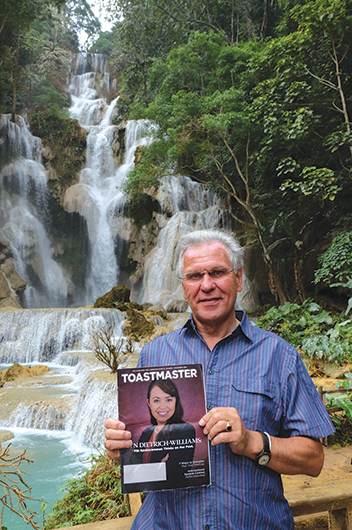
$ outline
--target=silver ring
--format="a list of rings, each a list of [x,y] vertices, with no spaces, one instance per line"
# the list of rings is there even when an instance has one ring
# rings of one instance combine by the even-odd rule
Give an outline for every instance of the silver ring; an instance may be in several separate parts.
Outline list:
[[[226,431],[226,432],[230,432],[232,430],[232,426],[230,422],[228,421],[227,420]]]

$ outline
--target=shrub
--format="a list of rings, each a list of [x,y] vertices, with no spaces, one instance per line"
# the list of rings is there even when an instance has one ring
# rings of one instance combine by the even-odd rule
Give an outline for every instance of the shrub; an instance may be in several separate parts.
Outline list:
[[[328,250],[321,255],[318,259],[321,266],[315,273],[315,283],[322,281],[329,285],[333,280],[346,281],[347,276],[352,276],[352,231],[343,231],[334,238]]]
[[[310,299],[307,299],[301,306],[287,302],[282,307],[273,307],[262,317],[258,319],[257,324],[258,326],[273,332],[277,334],[286,340],[295,347],[303,350],[308,357],[325,361],[339,363],[352,359],[352,320],[345,320],[345,314],[337,315],[332,315],[326,310]]]
[[[91,457],[92,465],[91,469],[83,471],[77,478],[70,479],[63,488],[64,494],[61,500],[57,501],[52,508],[52,512],[46,519],[42,530],[49,530],[68,526],[72,526],[121,517],[129,515],[129,509],[124,495],[121,494],[121,487],[120,466],[115,462],[104,455]]]

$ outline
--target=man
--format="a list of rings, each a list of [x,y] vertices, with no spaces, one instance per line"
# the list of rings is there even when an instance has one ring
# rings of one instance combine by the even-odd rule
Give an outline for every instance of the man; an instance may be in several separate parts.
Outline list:
[[[197,363],[202,362],[204,369],[207,406],[207,413],[198,421],[211,441],[210,452],[212,482],[209,487],[149,493],[146,498],[132,526],[133,530],[278,530],[294,528],[292,514],[284,497],[280,474],[305,474],[318,477],[323,465],[324,455],[319,439],[333,433],[334,429],[312,382],[296,350],[285,341],[273,334],[251,325],[243,311],[234,311],[237,294],[242,290],[242,249],[232,235],[216,231],[196,231],[181,237],[178,248],[178,272],[183,282],[183,292],[192,312],[190,320],[179,330],[151,341],[141,351],[139,366]],[[119,450],[131,446],[131,434],[119,420],[110,419],[105,422],[107,455],[118,459]]]

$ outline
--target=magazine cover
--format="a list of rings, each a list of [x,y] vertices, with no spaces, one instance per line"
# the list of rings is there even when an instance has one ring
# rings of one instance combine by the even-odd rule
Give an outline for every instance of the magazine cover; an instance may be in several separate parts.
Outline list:
[[[210,484],[209,451],[208,440],[198,422],[205,413],[205,398],[203,374],[203,368],[201,364],[137,368],[119,369],[117,373],[118,381],[118,397],[119,419],[125,423],[126,427],[132,434],[132,448],[121,451],[121,476],[122,492],[127,493],[206,486]]]

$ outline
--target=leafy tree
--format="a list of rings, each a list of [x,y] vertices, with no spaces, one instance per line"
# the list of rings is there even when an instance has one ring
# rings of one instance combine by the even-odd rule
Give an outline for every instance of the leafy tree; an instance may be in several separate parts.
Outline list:
[[[63,4],[65,0],[31,0],[27,1],[21,0],[13,0],[15,1],[4,0],[0,7],[0,54],[4,54],[5,60],[3,65],[0,64],[0,68],[6,72],[6,76],[13,89],[12,106],[12,119],[14,120],[15,116],[17,99],[17,92],[20,85],[23,72],[23,67],[21,63],[21,48],[25,38],[36,18],[51,17],[50,7],[54,6],[59,9]]]
[[[191,31],[212,32],[222,36],[228,44],[243,41],[264,39],[267,35],[275,32],[276,21],[280,9],[273,0],[209,0],[205,2],[198,0],[175,1],[167,0],[146,0],[142,3],[136,0],[102,0],[106,10],[110,12],[112,18],[119,19],[115,26],[115,49],[112,55],[112,62],[116,65],[116,69],[122,69],[124,82],[120,105],[124,102],[127,111],[132,99],[149,103],[154,96],[148,90],[149,68],[157,61],[166,59],[168,53],[177,46],[186,44]]]
[[[68,33],[71,32],[77,34],[85,34],[85,47],[89,47],[93,40],[99,33],[101,29],[101,23],[94,13],[89,2],[86,0],[66,0],[64,4],[58,13],[62,25]]]
[[[256,45],[229,46],[224,37],[211,32],[207,34],[196,32],[191,35],[187,44],[174,50],[169,54],[163,74],[160,61],[150,71],[150,85],[159,92],[146,111],[146,116],[160,126],[160,140],[148,150],[149,172],[143,163],[131,174],[130,181],[135,183],[139,176],[141,184],[133,190],[128,184],[125,189],[134,197],[137,191],[154,183],[156,175],[155,168],[173,167],[176,162],[177,171],[185,173],[197,180],[207,184],[220,194],[228,198],[229,210],[234,220],[253,233],[262,251],[263,259],[270,269],[271,287],[282,303],[287,299],[260,222],[260,209],[253,205],[255,160],[251,155],[251,133],[258,137],[255,125],[251,121],[246,98],[253,81],[247,71],[249,61],[256,49]],[[163,151],[165,164],[160,166]]]
[[[292,15],[299,24],[298,30],[308,36],[311,40],[318,41],[325,54],[326,59],[331,59],[325,63],[325,71],[318,71],[312,66],[305,64],[305,68],[309,74],[321,84],[337,94],[340,102],[332,101],[333,108],[342,115],[345,125],[345,133],[339,135],[339,143],[336,142],[337,138],[330,138],[330,147],[335,148],[345,143],[349,148],[352,156],[352,140],[351,125],[344,86],[345,82],[348,83],[349,77],[347,68],[350,64],[350,58],[348,54],[350,46],[350,36],[352,28],[352,1],[343,1],[315,0],[304,5],[293,8]]]
[[[110,55],[114,49],[113,38],[113,33],[111,32],[101,32],[98,38],[89,50],[89,52],[93,53],[97,53],[106,55]]]
[[[328,10],[327,23],[334,18],[323,0],[317,0],[317,15],[313,3],[290,6],[285,11],[295,31],[262,44],[228,44],[225,36],[212,32],[208,34],[196,32],[191,34],[187,43],[172,50],[165,61],[157,59],[147,73],[146,91],[153,100],[146,109],[135,103],[131,110],[134,117],[146,117],[158,124],[160,132],[157,144],[150,147],[131,175],[126,188],[132,200],[153,184],[171,166],[206,184],[229,200],[229,210],[235,221],[242,224],[259,246],[270,271],[272,292],[277,292],[282,304],[290,292],[302,302],[305,298],[306,264],[320,239],[331,230],[335,222],[343,224],[350,215],[350,155],[347,104],[352,89],[348,75],[335,68],[342,63],[348,66],[349,8],[337,10],[335,26],[338,30],[334,48],[325,26],[321,27],[318,20],[323,8]],[[310,27],[310,17],[315,20],[314,31]],[[337,110],[336,93],[341,103]],[[348,18],[344,26],[342,13]],[[295,284],[295,293],[289,286]]]

